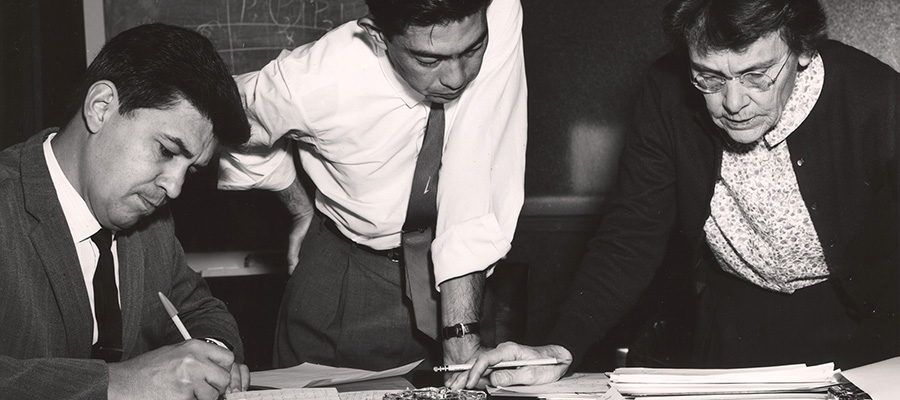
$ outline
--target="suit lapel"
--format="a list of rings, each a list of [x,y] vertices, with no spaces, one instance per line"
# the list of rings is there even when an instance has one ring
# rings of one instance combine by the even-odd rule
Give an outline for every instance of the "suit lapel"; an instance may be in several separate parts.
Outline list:
[[[25,201],[25,208],[37,221],[36,227],[29,232],[29,236],[46,272],[63,321],[69,356],[80,358],[90,358],[93,330],[93,319],[86,287],[75,247],[44,158],[42,143],[51,131],[44,131],[28,140],[23,148],[20,167]]]
[[[117,237],[117,251],[119,263],[119,283],[123,328],[123,341],[124,359],[133,357],[132,351],[140,329],[144,291],[144,261],[142,250],[143,246],[141,236],[136,234],[137,230],[131,230]]]

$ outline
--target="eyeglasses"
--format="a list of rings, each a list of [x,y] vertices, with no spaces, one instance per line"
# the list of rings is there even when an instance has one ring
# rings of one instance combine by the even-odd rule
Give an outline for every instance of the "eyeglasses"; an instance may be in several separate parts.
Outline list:
[[[774,84],[790,57],[790,53],[773,78],[762,72],[747,72],[737,77],[725,78],[721,76],[701,73],[692,78],[692,82],[695,87],[702,92],[708,94],[712,94],[720,92],[725,86],[727,81],[737,79],[745,87],[753,91],[760,92],[768,91]]]

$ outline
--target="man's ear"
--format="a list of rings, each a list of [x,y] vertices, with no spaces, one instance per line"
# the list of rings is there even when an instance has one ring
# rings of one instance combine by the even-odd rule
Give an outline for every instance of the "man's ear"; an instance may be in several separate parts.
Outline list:
[[[113,113],[118,112],[118,94],[114,83],[107,80],[96,81],[88,90],[83,105],[83,114],[87,129],[92,133],[97,133],[103,125],[110,117]]]
[[[386,50],[386,46],[384,34],[383,32],[377,25],[370,14],[358,19],[358,25],[363,28],[366,32],[373,40],[376,45],[383,50]]]

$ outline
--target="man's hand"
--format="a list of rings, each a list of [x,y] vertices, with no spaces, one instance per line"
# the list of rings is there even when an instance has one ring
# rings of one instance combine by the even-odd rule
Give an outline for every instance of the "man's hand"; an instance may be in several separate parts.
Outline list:
[[[511,342],[506,342],[501,344],[495,349],[481,353],[475,361],[472,369],[467,372],[457,373],[448,380],[447,386],[454,389],[469,388],[483,388],[487,383],[486,377],[489,377],[490,384],[494,386],[531,385],[550,383],[560,379],[566,372],[571,362],[572,357],[570,352],[562,346],[554,345],[548,345],[537,347],[526,346]],[[489,370],[489,367],[503,361],[533,360],[542,358],[554,358],[565,362],[557,365],[529,366],[512,369]]]
[[[109,377],[108,398],[152,399],[216,399],[221,395],[230,391],[245,390],[249,383],[249,371],[245,365],[234,364],[234,354],[228,350],[200,340],[193,339],[178,344],[163,347],[122,362],[109,364]]]
[[[309,196],[299,180],[295,179],[289,187],[277,192],[278,197],[288,210],[292,218],[292,227],[288,240],[287,259],[288,271],[290,275],[296,267],[299,261],[299,254],[300,248],[309,228],[315,209]]]
[[[444,365],[457,364],[464,364],[474,360],[476,356],[485,351],[481,343],[480,335],[471,334],[458,338],[452,338],[448,339],[443,342]],[[444,378],[445,382],[445,386],[450,386],[457,373],[445,373]]]
[[[480,353],[482,348],[480,335],[474,334],[469,334],[459,338],[451,338],[443,341],[444,364],[463,364],[474,359]]]
[[[231,381],[226,389],[226,393],[246,391],[248,389],[250,381],[250,374],[249,369],[246,365],[237,363],[232,363],[230,372],[231,376]]]

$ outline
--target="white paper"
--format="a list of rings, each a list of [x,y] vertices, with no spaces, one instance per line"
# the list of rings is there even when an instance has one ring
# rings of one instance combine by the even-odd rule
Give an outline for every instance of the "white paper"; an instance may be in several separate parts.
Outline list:
[[[385,393],[395,393],[401,390],[369,390],[367,391],[361,391],[347,392],[339,393],[340,400],[383,400]]]
[[[330,386],[347,383],[358,382],[367,380],[400,376],[411,371],[424,360],[419,360],[406,365],[383,371],[370,371],[358,369],[333,367],[309,363],[304,363],[293,367],[271,370],[251,372],[251,385],[274,388],[296,388]]]
[[[225,400],[342,400],[335,388],[294,388],[290,389],[281,389],[243,392],[230,393],[225,395]]]
[[[361,391],[340,393],[334,388],[291,388],[289,389],[279,389],[233,393],[225,395],[225,400],[381,400],[386,393],[395,392],[390,390],[383,390]]]
[[[593,394],[606,392],[609,388],[609,378],[604,373],[576,373],[549,384],[535,385],[509,386],[494,388],[489,387],[487,391],[491,394],[501,391],[532,395],[559,394],[567,394],[586,393]]]
[[[859,388],[866,392],[873,400],[893,400],[900,399],[900,368],[900,357],[893,358],[841,372],[843,376]]]

